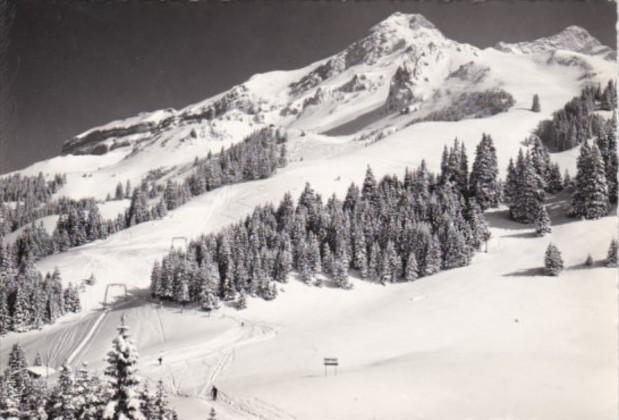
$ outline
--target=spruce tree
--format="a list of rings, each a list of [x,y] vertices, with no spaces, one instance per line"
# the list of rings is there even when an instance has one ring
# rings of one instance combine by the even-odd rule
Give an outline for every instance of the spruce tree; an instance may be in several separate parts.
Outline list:
[[[236,302],[236,308],[239,310],[246,309],[247,307],[247,301],[246,296],[244,291],[240,291]]]
[[[498,171],[496,151],[491,136],[483,133],[482,138],[476,149],[476,154],[470,177],[470,192],[477,200],[482,210],[498,206],[499,196]]]
[[[140,409],[141,402],[139,398],[139,380],[137,376],[137,369],[138,353],[129,335],[127,326],[123,324],[118,329],[118,335],[113,341],[113,346],[111,351],[107,355],[107,366],[105,370],[105,375],[109,377],[110,394],[111,398],[106,405],[104,418],[114,420],[143,420],[144,417]]]
[[[19,394],[11,382],[12,381],[4,380],[2,384],[0,384],[0,418],[8,420],[20,420],[21,415],[19,407]]]
[[[74,402],[76,410],[76,417],[80,420],[93,420],[98,419],[99,413],[102,403],[101,386],[100,388],[99,379],[95,376],[90,376],[87,368],[87,364],[83,363],[76,375],[74,388],[76,397],[75,396]]]
[[[585,198],[585,217],[588,219],[597,219],[606,216],[609,210],[609,199],[606,176],[603,159],[596,144],[591,148],[590,161],[591,166],[589,182],[588,181],[584,192]]]
[[[428,276],[436,273],[440,271],[442,265],[441,252],[439,241],[434,235],[428,245],[426,253],[425,263],[423,269],[424,276]]]
[[[574,192],[572,196],[570,213],[574,216],[579,217],[584,217],[587,211],[586,208],[588,195],[587,192],[589,188],[588,184],[592,178],[591,174],[592,170],[591,163],[591,149],[587,141],[581,146],[579,156],[577,160],[577,173],[574,182]]]
[[[545,254],[544,263],[545,273],[550,276],[558,276],[561,271],[563,270],[564,266],[563,260],[560,252],[558,248],[554,244],[550,243],[547,248]]]
[[[617,263],[618,245],[616,239],[612,239],[610,243],[607,255],[606,264],[607,267],[617,267]]]
[[[200,302],[201,308],[206,311],[209,312],[219,308],[219,301],[216,295],[209,290],[205,290],[201,295]]]
[[[541,110],[540,102],[538,94],[534,94],[533,99],[532,105],[531,107],[531,111],[536,112],[540,112]]]
[[[376,205],[377,201],[377,183],[372,170],[370,166],[368,166],[366,172],[365,177],[362,188],[361,195],[362,199],[370,202]]]
[[[217,420],[217,417],[216,412],[214,407],[211,407],[209,414],[209,416],[208,420]]]
[[[473,197],[469,202],[468,217],[472,234],[472,241],[471,245],[477,250],[481,249],[482,244],[487,243],[491,236],[489,226],[477,201]]]
[[[418,272],[418,267],[416,258],[414,252],[411,252],[406,260],[406,264],[404,277],[407,282],[413,281],[417,279],[419,275]]]
[[[37,351],[35,358],[33,362],[33,366],[43,366],[43,362],[42,359],[41,354]]]
[[[379,274],[379,269],[381,254],[380,245],[379,247],[378,242],[374,241],[370,249],[370,257],[368,263],[368,279],[372,281],[378,281],[380,273]]]
[[[515,220],[524,223],[530,223],[534,221],[539,211],[539,207],[542,206],[544,198],[543,181],[535,168],[529,152],[524,156],[520,150],[515,168],[515,181],[513,195],[513,199],[510,205],[510,216]]]
[[[54,392],[54,396],[51,400],[55,402],[52,408],[52,418],[59,418],[65,420],[76,420],[76,408],[74,404],[75,393],[74,390],[74,383],[71,371],[67,365],[63,364],[61,368],[57,386]]]
[[[148,420],[152,419],[153,420],[172,420],[176,418],[176,414],[173,410],[169,408],[168,398],[163,385],[163,383],[160,379],[157,384],[157,387],[154,399],[154,411],[153,416],[148,418]]]
[[[0,287],[0,336],[1,336],[7,333],[11,327],[12,323],[9,312],[6,292],[4,287]]]
[[[119,181],[116,187],[115,194],[115,199],[118,200],[122,200],[124,197],[124,191],[122,183]]]
[[[545,206],[540,206],[537,214],[535,220],[535,226],[536,234],[541,237],[547,234],[551,233],[552,229],[551,228],[551,221]]]

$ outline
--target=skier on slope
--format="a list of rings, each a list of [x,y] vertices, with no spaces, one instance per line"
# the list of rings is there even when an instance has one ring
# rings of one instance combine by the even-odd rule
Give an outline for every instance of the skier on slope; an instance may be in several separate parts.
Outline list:
[[[213,386],[212,389],[211,393],[212,395],[212,400],[215,401],[217,400],[218,392],[218,391],[217,387]]]

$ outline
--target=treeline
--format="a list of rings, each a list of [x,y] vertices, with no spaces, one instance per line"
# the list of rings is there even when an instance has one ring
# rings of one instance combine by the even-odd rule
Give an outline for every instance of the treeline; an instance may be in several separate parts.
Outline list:
[[[8,358],[8,367],[0,378],[0,418],[9,420],[30,419],[83,420],[122,419],[175,420],[179,417],[169,405],[168,398],[162,382],[158,381],[155,389],[149,389],[148,384],[139,378],[137,368],[138,352],[129,335],[127,327],[121,326],[106,359],[105,377],[101,378],[89,371],[86,363],[74,371],[66,364],[61,367],[56,381],[49,386],[45,377],[35,378],[28,371],[38,369],[39,374],[47,369],[38,353],[31,364],[27,362],[23,349],[18,343],[13,346]]]
[[[225,185],[248,181],[268,178],[274,173],[276,169],[284,167],[287,163],[285,144],[287,140],[286,135],[273,127],[266,127],[249,135],[244,141],[222,150],[216,156],[209,152],[206,158],[200,159],[196,158],[194,163],[195,171],[181,183],[169,180],[162,194],[168,210],[172,210],[188,201],[193,196],[199,195]]]
[[[54,213],[57,207],[55,203],[50,203],[51,196],[60,189],[66,182],[66,175],[57,174],[47,182],[41,172],[36,176],[11,175],[0,179],[0,238],[6,234],[15,231],[20,227],[32,222],[37,219]]]
[[[10,331],[21,332],[40,328],[45,324],[51,324],[59,317],[68,312],[79,312],[81,307],[78,288],[71,285],[63,289],[60,273],[58,270],[44,276],[33,268],[32,264],[19,266],[10,248],[0,246],[0,336]]]
[[[477,198],[471,191],[486,191],[486,184],[498,190],[498,181],[486,172],[497,173],[478,162],[474,190],[466,183],[466,195],[462,191],[456,180],[444,170],[440,177],[430,173],[423,161],[418,169],[405,171],[403,180],[395,176],[386,176],[378,183],[369,167],[361,188],[352,183],[343,201],[333,196],[325,202],[307,183],[295,206],[291,195],[287,193],[277,207],[270,204],[257,207],[249,217],[217,234],[204,235],[190,242],[187,251],[173,250],[160,262],[155,262],[151,276],[151,292],[154,297],[181,303],[198,303],[206,310],[215,309],[220,300],[230,301],[238,298],[239,307],[245,306],[245,294],[272,300],[277,294],[277,283],[285,282],[289,273],[294,269],[304,282],[321,285],[326,280],[341,288],[351,287],[348,275],[352,269],[360,278],[379,283],[409,281],[444,270],[468,265],[473,254],[489,237],[490,233]],[[476,159],[496,161],[493,147],[479,147]],[[462,148],[457,144],[452,154],[463,156]],[[454,166],[461,172],[465,164],[454,160]],[[489,136],[484,142],[492,144]]]
[[[24,176],[20,174],[10,175],[0,179],[0,203],[25,201],[28,200],[34,203],[43,203],[48,201],[52,195],[66,183],[66,175],[62,174],[56,174],[51,180],[47,181],[41,172],[36,176]]]
[[[600,115],[594,114],[594,110],[612,110],[616,109],[617,98],[616,85],[611,79],[603,90],[599,85],[595,87],[591,86],[584,88],[579,96],[572,99],[561,110],[554,112],[551,120],[543,120],[536,129],[536,134],[551,151],[556,152],[568,150],[593,137],[607,134],[609,126]]]
[[[144,193],[139,189],[135,189],[131,203],[127,210],[114,219],[103,219],[96,201],[92,198],[76,200],[63,198],[58,208],[59,217],[54,230],[50,236],[42,223],[37,223],[24,229],[18,236],[12,246],[7,245],[15,257],[18,266],[57,253],[101,239],[105,239],[110,235],[139,223],[160,218],[168,213],[162,200],[151,206],[144,197]]]
[[[40,222],[24,229],[17,238],[11,249],[18,265],[35,261],[43,257],[57,253],[98,240],[135,225],[164,217],[169,209],[173,209],[188,201],[194,196],[226,184],[269,177],[277,168],[286,165],[285,136],[273,128],[266,128],[252,134],[244,141],[225,150],[216,155],[209,154],[204,160],[196,159],[193,172],[181,184],[169,180],[163,190],[153,182],[145,180],[132,190],[129,180],[125,185],[119,183],[116,190],[115,198],[124,198],[131,191],[131,201],[127,210],[113,219],[103,219],[96,201],[91,198],[77,200],[62,198],[55,202],[45,204],[47,210],[45,214],[60,214],[55,228],[51,236]]]

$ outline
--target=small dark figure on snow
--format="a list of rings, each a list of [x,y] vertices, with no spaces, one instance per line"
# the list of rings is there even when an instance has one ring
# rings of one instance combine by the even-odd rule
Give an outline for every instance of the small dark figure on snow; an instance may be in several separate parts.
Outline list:
[[[214,386],[212,388],[212,400],[215,401],[217,400],[218,393],[218,389]]]
[[[162,357],[159,357],[158,360],[160,367],[162,364]]]

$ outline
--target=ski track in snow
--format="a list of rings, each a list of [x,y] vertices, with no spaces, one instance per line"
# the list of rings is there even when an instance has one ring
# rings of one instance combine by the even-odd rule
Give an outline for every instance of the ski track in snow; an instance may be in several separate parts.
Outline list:
[[[186,236],[188,240],[241,220],[257,205],[278,201],[287,190],[297,196],[306,181],[325,199],[334,192],[342,199],[349,182],[360,182],[369,163],[377,178],[413,167],[425,158],[430,170],[438,171],[442,148],[456,137],[466,145],[470,157],[483,132],[494,136],[500,173],[539,121],[550,117],[587,83],[578,67],[549,65],[542,56],[503,53],[491,48],[480,50],[450,43],[445,50],[450,59],[434,62],[433,74],[448,73],[469,61],[490,68],[490,78],[515,97],[516,104],[510,111],[487,118],[406,125],[412,115],[383,115],[363,127],[366,112],[384,105],[390,78],[403,57],[398,53],[381,58],[373,65],[354,66],[316,86],[332,90],[356,75],[385,76],[385,82],[372,94],[356,94],[342,103],[322,103],[303,109],[299,119],[266,121],[288,128],[289,164],[267,179],[228,185],[193,198],[160,220],[145,223],[37,262],[37,267],[48,272],[58,265],[66,282],[77,284],[94,272],[98,281],[82,294],[84,314],[72,314],[39,331],[3,336],[2,357],[13,342],[22,342],[30,359],[38,349],[47,363],[55,367],[64,362],[88,361],[99,367],[118,326],[120,313],[127,310],[135,339],[142,345],[139,368],[147,380],[162,379],[175,395],[186,397],[178,408],[207,400],[213,384],[222,384],[221,401],[237,419],[403,419],[420,418],[452,420],[448,408],[462,411],[461,418],[536,418],[547,419],[616,418],[616,380],[607,373],[616,371],[615,338],[605,315],[617,313],[610,270],[599,267],[577,274],[585,254],[582,242],[599,261],[616,229],[616,219],[578,222],[553,214],[553,232],[547,239],[530,237],[529,227],[510,222],[502,209],[487,214],[493,230],[488,253],[478,253],[469,267],[442,272],[406,285],[374,286],[355,281],[355,291],[317,290],[293,284],[274,303],[251,299],[248,309],[240,313],[223,307],[217,318],[207,319],[196,310],[180,316],[171,308],[149,306],[149,300],[138,296],[118,301],[100,315],[90,310],[99,306],[106,283],[125,282],[131,291],[146,288],[153,261],[167,253],[173,236]],[[135,186],[150,169],[177,167],[170,176],[179,180],[195,158],[238,141],[261,124],[247,126],[247,121],[216,121],[229,136],[187,140],[189,126],[169,128],[133,154],[121,149],[102,155],[62,156],[34,164],[21,172],[25,174],[67,172],[69,182],[59,193],[75,198],[112,192],[118,180],[128,179]],[[289,96],[288,86],[319,66],[319,61],[302,69],[256,75],[246,84],[252,92],[274,102],[301,101],[315,94],[314,87],[296,97]],[[540,266],[545,247],[551,239],[560,246],[568,267],[558,280],[530,274]],[[616,76],[616,64],[582,56],[597,70],[590,81],[603,83]],[[343,364],[337,378],[322,378],[320,361],[328,355],[341,355]],[[551,159],[573,175],[579,148],[551,155]],[[320,135],[326,130],[358,121],[360,130],[348,136]],[[353,141],[366,133],[394,129],[379,141]],[[542,113],[528,111],[533,93],[541,95]],[[109,212],[121,211],[127,202],[102,205]],[[440,84],[424,86],[428,95]],[[380,333],[380,340],[369,336],[368,331]],[[487,389],[497,390],[497,396],[487,396]],[[159,368],[157,358],[164,357],[165,365]],[[485,89],[483,83],[465,89]],[[132,121],[109,123],[110,128]],[[187,108],[198,108],[214,99]],[[383,406],[372,399],[378,394]]]
[[[84,350],[85,346],[92,340],[95,334],[97,329],[101,323],[107,315],[109,311],[106,307],[100,314],[97,318],[94,324],[80,343],[76,347],[71,354],[67,357],[67,364],[70,365],[80,352]]]

